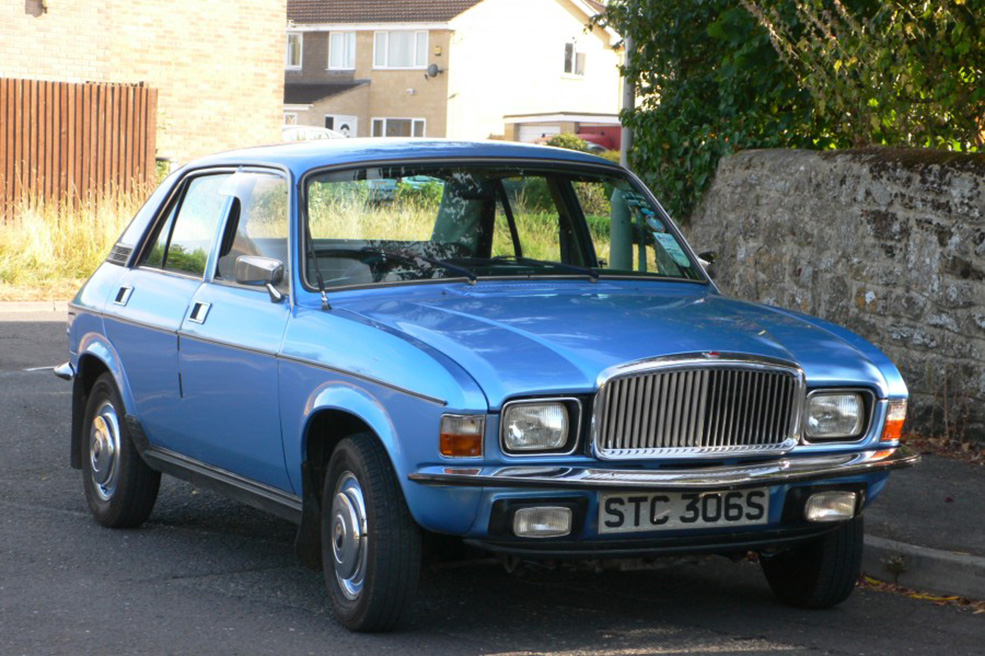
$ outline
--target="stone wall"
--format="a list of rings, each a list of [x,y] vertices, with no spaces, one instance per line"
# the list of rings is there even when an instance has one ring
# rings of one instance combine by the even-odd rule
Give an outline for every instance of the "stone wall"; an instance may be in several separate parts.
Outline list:
[[[883,349],[900,367],[911,393],[909,427],[925,431],[985,438],[985,156],[873,148],[865,151],[817,152],[785,150],[744,152],[722,160],[714,184],[691,219],[688,235],[697,250],[718,250],[717,281],[724,293],[818,315],[856,331]]]
[[[143,83],[158,90],[158,155],[179,161],[233,147],[280,141],[283,103],[286,3],[282,0],[244,0],[228,6],[192,0],[102,0],[96,3],[71,0],[0,0],[0,77],[75,82]]]

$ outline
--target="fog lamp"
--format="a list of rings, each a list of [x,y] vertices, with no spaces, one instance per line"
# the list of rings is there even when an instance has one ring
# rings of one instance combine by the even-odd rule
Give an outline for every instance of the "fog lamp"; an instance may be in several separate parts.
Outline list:
[[[851,519],[855,513],[857,493],[849,491],[828,491],[813,494],[808,498],[805,508],[805,516],[808,522],[830,522]]]
[[[572,518],[572,510],[567,507],[546,507],[532,507],[519,509],[515,512],[513,520],[513,528],[514,534],[520,537],[535,538],[544,538],[559,537],[567,535],[571,532]]]

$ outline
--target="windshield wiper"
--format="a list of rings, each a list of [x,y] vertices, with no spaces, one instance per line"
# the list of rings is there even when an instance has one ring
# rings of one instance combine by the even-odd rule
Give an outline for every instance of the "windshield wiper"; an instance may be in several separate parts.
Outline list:
[[[549,266],[563,270],[587,275],[594,281],[598,281],[599,277],[599,273],[594,269],[587,267],[565,263],[541,260],[537,259],[519,256],[496,256],[491,260],[498,260],[513,261],[519,264]]]
[[[361,251],[371,253],[377,253],[385,257],[389,257],[411,263],[416,263],[420,261],[457,273],[467,278],[470,284],[474,284],[477,279],[476,274],[471,270],[447,261],[434,258],[428,256],[407,251],[387,250],[369,247],[366,247]]]

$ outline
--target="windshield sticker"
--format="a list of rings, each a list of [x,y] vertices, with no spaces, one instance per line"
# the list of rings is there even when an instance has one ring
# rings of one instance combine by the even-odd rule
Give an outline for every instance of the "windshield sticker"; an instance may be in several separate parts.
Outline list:
[[[674,236],[668,233],[654,232],[654,237],[675,262],[680,265],[686,267],[691,265],[686,255]]]

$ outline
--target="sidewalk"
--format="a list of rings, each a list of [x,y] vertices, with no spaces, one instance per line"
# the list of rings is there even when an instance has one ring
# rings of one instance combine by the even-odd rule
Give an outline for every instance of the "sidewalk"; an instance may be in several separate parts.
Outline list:
[[[916,467],[893,472],[884,491],[866,512],[866,538],[863,571],[871,576],[918,590],[947,595],[956,595],[981,600],[985,599],[985,467],[926,454]]]

